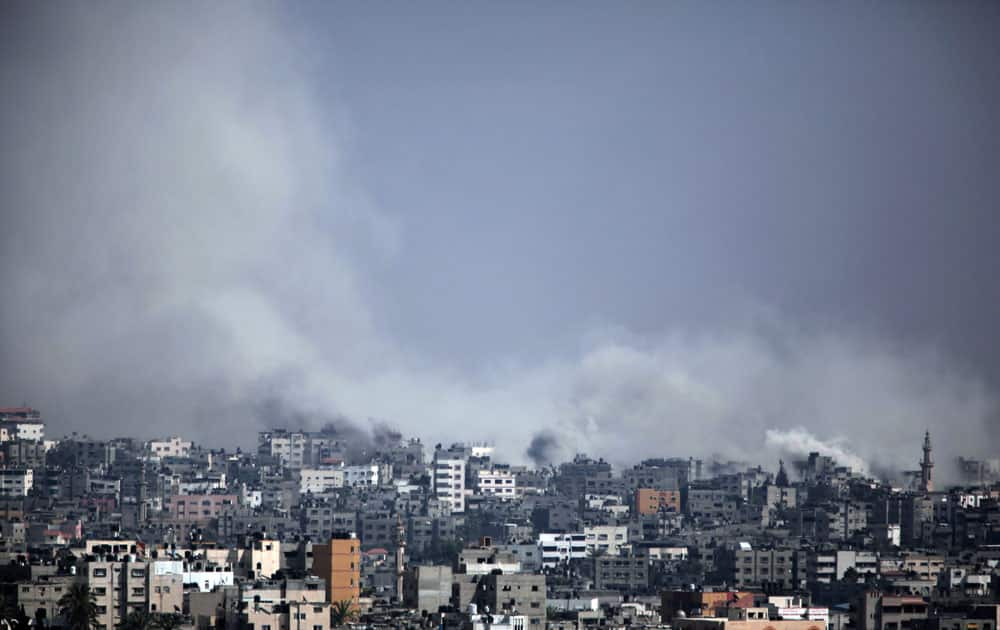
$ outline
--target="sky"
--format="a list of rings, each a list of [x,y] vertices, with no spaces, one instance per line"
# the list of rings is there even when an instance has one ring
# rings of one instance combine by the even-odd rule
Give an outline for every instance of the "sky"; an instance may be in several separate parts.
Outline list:
[[[480,3],[344,4],[308,3],[6,4],[0,11],[0,129],[5,145],[0,157],[0,402],[41,408],[54,437],[74,431],[100,436],[184,434],[214,445],[253,445],[257,430],[286,421],[275,409],[316,428],[330,417],[382,422],[429,441],[490,440],[511,461],[525,461],[532,436],[552,435],[547,460],[583,451],[624,463],[643,457],[692,455],[766,463],[819,449],[865,469],[915,468],[924,429],[931,429],[939,459],[1000,450],[1000,362],[992,342],[1000,301],[997,201],[1000,197],[1000,37],[1000,8],[994,3]]]

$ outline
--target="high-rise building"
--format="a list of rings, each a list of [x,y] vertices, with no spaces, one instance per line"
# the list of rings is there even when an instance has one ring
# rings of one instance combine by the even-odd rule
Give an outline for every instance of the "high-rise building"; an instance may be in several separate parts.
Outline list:
[[[439,449],[435,454],[433,463],[432,478],[435,496],[454,513],[463,513],[465,508],[465,482],[467,458],[455,454],[452,450],[445,451]]]
[[[327,600],[332,603],[348,600],[357,605],[360,593],[360,541],[352,534],[334,534],[329,543],[313,545],[313,558],[312,573],[326,581]]]

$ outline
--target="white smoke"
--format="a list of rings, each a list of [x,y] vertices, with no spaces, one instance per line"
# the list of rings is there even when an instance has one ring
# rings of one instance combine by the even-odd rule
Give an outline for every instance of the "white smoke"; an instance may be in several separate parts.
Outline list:
[[[55,433],[79,429],[100,435],[181,433],[214,444],[249,444],[263,421],[256,416],[260,401],[277,399],[306,415],[384,418],[404,431],[435,441],[488,438],[510,459],[521,460],[533,435],[546,428],[557,443],[549,451],[560,457],[583,451],[624,463],[646,457],[718,454],[772,464],[780,453],[817,450],[847,462],[913,467],[924,428],[932,428],[941,453],[975,452],[989,443],[981,439],[996,403],[991,392],[940,356],[888,346],[855,333],[805,334],[778,324],[765,333],[750,325],[652,335],[605,334],[587,339],[578,354],[529,363],[501,358],[491,368],[461,373],[417,355],[379,329],[363,291],[365,268],[391,261],[401,233],[390,212],[377,208],[350,178],[341,107],[322,97],[295,38],[269,11],[203,7],[197,18],[175,5],[59,5],[24,20],[25,35],[38,49],[0,59],[8,101],[1,129],[12,152],[2,159],[0,265],[5,301],[0,317],[0,397],[11,403],[26,401],[42,408]]]
[[[853,472],[868,474],[868,464],[864,459],[849,450],[848,440],[842,437],[825,441],[821,440],[802,427],[795,427],[787,430],[768,429],[765,434],[765,443],[768,448],[777,450],[784,454],[804,458],[813,452],[833,458],[839,465],[849,467]]]

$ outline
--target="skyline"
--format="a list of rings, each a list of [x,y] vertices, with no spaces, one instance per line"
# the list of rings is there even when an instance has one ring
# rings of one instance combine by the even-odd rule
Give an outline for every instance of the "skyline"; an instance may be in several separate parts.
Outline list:
[[[0,157],[0,277],[6,298],[0,318],[0,403],[37,406],[57,432],[182,434],[211,444],[267,426],[269,399],[316,420],[343,415],[364,426],[370,417],[441,442],[460,431],[495,442],[509,459],[525,461],[532,437],[551,433],[562,456],[579,450],[597,456],[751,452],[773,464],[783,440],[818,441],[872,462],[887,444],[900,444],[884,464],[912,469],[925,428],[934,434],[936,452],[983,456],[997,448],[999,366],[989,340],[1000,295],[995,282],[1000,131],[992,113],[1000,91],[1000,7],[887,3],[873,6],[715,8],[684,3],[623,12],[607,5],[494,6],[380,15],[376,6],[62,6],[8,5],[0,14],[0,77],[8,87],[0,124],[11,148]],[[718,437],[745,434],[738,447]]]

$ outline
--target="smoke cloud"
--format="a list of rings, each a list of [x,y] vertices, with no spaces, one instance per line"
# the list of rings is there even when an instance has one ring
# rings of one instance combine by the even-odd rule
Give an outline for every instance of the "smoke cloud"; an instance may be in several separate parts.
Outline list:
[[[854,330],[802,330],[778,317],[762,326],[758,318],[643,334],[597,327],[579,340],[578,349],[536,361],[505,357],[468,371],[421,354],[381,329],[365,288],[370,270],[406,264],[395,257],[405,234],[391,212],[378,207],[350,176],[349,114],[323,89],[308,56],[267,5],[250,12],[212,5],[196,20],[176,5],[40,6],[19,18],[21,36],[8,41],[0,66],[7,99],[0,129],[10,150],[0,157],[0,201],[4,211],[0,250],[4,305],[0,312],[0,398],[41,407],[55,436],[76,429],[103,436],[181,434],[215,445],[249,444],[256,430],[273,425],[319,428],[327,421],[378,446],[400,439],[393,426],[433,443],[467,439],[490,440],[507,459],[540,463],[578,451],[626,464],[648,457],[714,454],[776,466],[778,456],[818,450],[852,466],[915,467],[923,430],[929,427],[941,454],[981,454],[997,400],[983,383],[931,348],[902,348]],[[368,431],[343,418],[386,418]]]
[[[802,427],[795,427],[788,430],[768,429],[765,434],[765,444],[772,449],[776,449],[785,455],[803,458],[814,452],[824,456],[832,457],[839,465],[849,467],[852,471],[865,474],[869,473],[867,461],[848,450],[846,438],[839,438],[823,441],[817,438]]]
[[[549,431],[544,430],[536,433],[532,438],[525,452],[525,454],[536,467],[541,467],[555,461],[555,456],[558,446],[558,441],[555,435]]]

